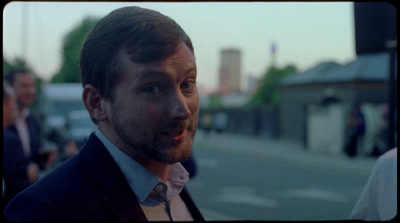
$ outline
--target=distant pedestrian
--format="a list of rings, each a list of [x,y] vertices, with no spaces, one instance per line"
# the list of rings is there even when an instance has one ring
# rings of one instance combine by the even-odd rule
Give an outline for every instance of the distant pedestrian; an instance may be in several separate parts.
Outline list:
[[[3,209],[14,196],[29,186],[37,180],[39,169],[39,165],[32,160],[31,157],[26,155],[19,137],[17,131],[9,127],[13,126],[18,113],[15,93],[11,86],[4,82],[3,83],[3,174],[4,184],[3,205]]]
[[[389,133],[390,135],[389,126],[389,106],[386,104],[382,104],[380,107],[381,114],[380,119],[377,130],[373,136],[373,149],[371,153],[372,156],[379,156],[381,155],[390,149],[389,144]]]
[[[362,111],[361,112],[360,104],[357,103],[354,108],[350,113],[348,119],[348,129],[346,151],[349,157],[353,157],[357,156],[361,149],[363,137],[365,135],[366,127],[365,121],[365,117]]]
[[[9,127],[11,129],[17,132],[22,144],[26,156],[29,157],[40,165],[40,169],[43,170],[53,165],[57,155],[57,151],[46,152],[43,150],[40,133],[41,129],[39,123],[30,110],[30,108],[33,104],[36,98],[36,85],[35,87],[36,80],[34,74],[24,69],[16,69],[8,72],[4,77],[14,90],[18,107],[18,111],[17,116],[13,125]]]
[[[193,154],[192,153],[188,160],[181,162],[182,166],[188,171],[189,175],[190,178],[194,178],[196,176],[197,172],[197,164]]]
[[[350,215],[350,219],[356,220],[377,221],[387,221],[393,219],[397,214],[397,147],[385,153],[378,158],[374,168],[359,198]]]
[[[39,175],[39,171],[43,171],[53,164],[55,160],[56,153],[44,153],[42,149],[39,124],[29,109],[33,104],[36,97],[36,93],[35,78],[33,74],[23,69],[13,69],[5,74],[4,78],[7,83],[12,89],[15,95],[15,99],[17,106],[15,118],[11,124],[5,128],[3,127],[4,132],[3,151],[4,163],[3,161],[5,192],[5,203],[14,196],[37,180]]]

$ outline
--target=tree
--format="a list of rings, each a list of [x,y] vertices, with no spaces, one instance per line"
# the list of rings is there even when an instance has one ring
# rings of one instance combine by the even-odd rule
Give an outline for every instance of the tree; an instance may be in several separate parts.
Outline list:
[[[3,78],[4,76],[4,75],[12,69],[13,69],[13,65],[9,62],[3,57]]]
[[[17,69],[22,69],[32,73],[35,74],[36,84],[36,88],[40,90],[41,88],[41,86],[44,81],[44,80],[37,75],[36,74],[30,67],[27,62],[23,58],[17,57],[12,61],[7,61],[3,56],[3,78],[9,71]]]
[[[282,69],[281,69],[274,67],[270,67],[265,74],[262,79],[261,79],[259,88],[256,94],[252,98],[250,103],[253,104],[278,104],[279,102],[279,97],[277,89],[278,85],[278,81],[282,78],[286,77],[289,75],[296,73],[297,70],[295,66],[291,65],[289,65]]]
[[[73,82],[71,83],[81,82],[80,74],[79,69],[79,62],[80,52],[84,42],[87,36],[90,31],[100,19],[92,17],[86,17],[78,26],[74,28],[64,37],[64,41],[62,51],[63,60],[62,65],[59,72],[53,76],[51,83],[56,83]]]
[[[3,76],[10,71],[14,69],[22,69],[26,70],[30,72],[32,72],[32,69],[30,69],[26,62],[23,58],[17,57],[12,61],[13,62],[7,61],[3,56]]]

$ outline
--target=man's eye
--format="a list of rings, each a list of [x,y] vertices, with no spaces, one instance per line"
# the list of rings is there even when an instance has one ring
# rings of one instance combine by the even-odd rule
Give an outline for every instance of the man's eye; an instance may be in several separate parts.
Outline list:
[[[159,86],[155,85],[149,85],[145,87],[144,91],[146,94],[153,95],[160,93],[160,91],[161,91]]]
[[[194,88],[195,84],[195,82],[193,81],[185,81],[187,82],[183,82],[181,85],[181,88],[184,89],[188,89],[190,90]]]

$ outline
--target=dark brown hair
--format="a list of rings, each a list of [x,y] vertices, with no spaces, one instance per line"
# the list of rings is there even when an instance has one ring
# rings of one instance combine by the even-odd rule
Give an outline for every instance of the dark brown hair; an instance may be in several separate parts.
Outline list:
[[[82,48],[80,61],[81,75],[83,86],[90,84],[99,89],[103,96],[112,99],[112,94],[114,85],[119,76],[120,69],[123,61],[120,57],[120,53],[122,49],[126,52],[131,62],[143,63],[160,60],[168,57],[175,53],[177,47],[181,42],[185,43],[192,52],[194,52],[192,44],[190,39],[181,27],[172,19],[156,11],[151,10],[138,7],[124,7],[115,10],[99,21],[89,34]]]

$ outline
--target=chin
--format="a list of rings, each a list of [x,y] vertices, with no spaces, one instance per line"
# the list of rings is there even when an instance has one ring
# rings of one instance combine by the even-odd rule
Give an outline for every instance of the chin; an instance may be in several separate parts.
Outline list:
[[[159,154],[159,161],[160,161],[167,164],[171,164],[185,161],[189,159],[192,152],[192,143],[187,143],[186,145],[182,145],[178,147],[180,148],[175,148],[166,150],[161,154]]]

